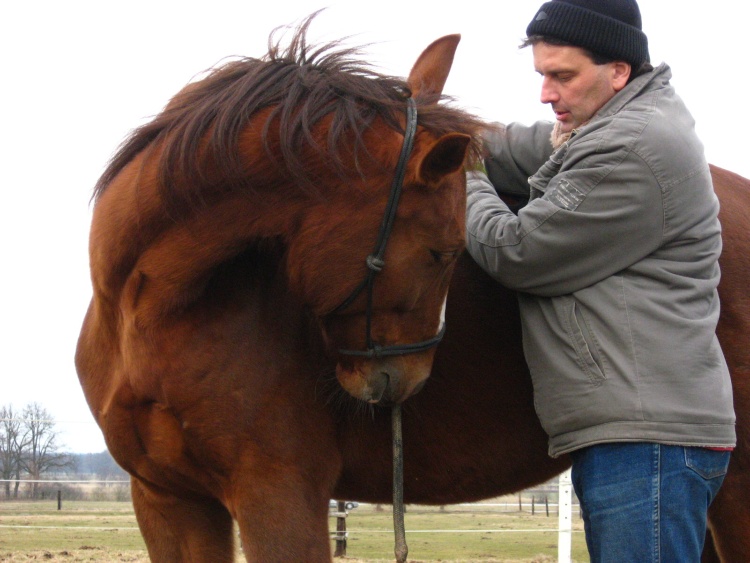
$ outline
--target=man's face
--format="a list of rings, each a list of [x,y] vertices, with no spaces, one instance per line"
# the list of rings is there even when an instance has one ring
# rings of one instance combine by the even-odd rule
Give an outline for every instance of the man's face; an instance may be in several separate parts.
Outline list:
[[[585,123],[626,84],[630,73],[630,65],[623,62],[614,62],[601,65],[595,65],[583,49],[570,46],[557,46],[541,42],[533,45],[534,66],[536,71],[542,76],[541,102],[550,104],[556,116],[560,133],[567,133]]]

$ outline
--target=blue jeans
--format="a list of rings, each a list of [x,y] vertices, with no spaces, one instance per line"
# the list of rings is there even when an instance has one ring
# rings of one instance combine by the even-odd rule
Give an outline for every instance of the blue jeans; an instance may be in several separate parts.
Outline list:
[[[671,446],[640,442],[636,443],[611,443],[587,447],[572,453],[572,481],[582,509],[587,545],[592,563],[699,563],[706,533],[707,510],[723,482],[731,453],[693,447]]]

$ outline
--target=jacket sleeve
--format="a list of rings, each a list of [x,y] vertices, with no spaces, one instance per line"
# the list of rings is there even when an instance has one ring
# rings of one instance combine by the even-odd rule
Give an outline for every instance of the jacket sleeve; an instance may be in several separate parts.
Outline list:
[[[553,124],[546,122],[539,122],[530,126],[514,123],[509,124],[493,123],[483,132],[483,143],[486,154],[484,162],[489,180],[498,192],[518,197],[529,198],[528,178],[540,168],[551,154],[552,150],[550,139]]]
[[[511,289],[543,296],[552,296],[569,294],[598,282],[634,264],[657,249],[662,244],[664,228],[664,212],[660,187],[647,167],[632,154],[614,167],[596,167],[596,156],[554,176],[549,183],[543,196],[534,199],[515,216],[499,198],[487,176],[481,172],[469,172],[467,179],[467,249],[480,266],[502,284]]]

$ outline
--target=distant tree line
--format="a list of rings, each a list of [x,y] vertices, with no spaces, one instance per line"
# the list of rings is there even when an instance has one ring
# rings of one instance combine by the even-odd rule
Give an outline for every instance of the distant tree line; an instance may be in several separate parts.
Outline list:
[[[0,473],[6,498],[17,498],[22,480],[38,480],[51,473],[65,472],[73,467],[73,460],[70,454],[60,451],[54,419],[47,410],[37,403],[29,403],[19,412],[15,411],[12,405],[0,406]],[[38,483],[31,483],[31,498],[37,498],[40,488]]]
[[[83,479],[90,478],[94,478],[100,480],[129,480],[129,475],[114,460],[108,450],[100,453],[70,454],[73,461],[73,466],[66,472]]]

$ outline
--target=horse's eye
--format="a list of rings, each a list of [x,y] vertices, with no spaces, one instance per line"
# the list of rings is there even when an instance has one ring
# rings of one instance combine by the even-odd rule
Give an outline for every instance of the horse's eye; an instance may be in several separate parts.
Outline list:
[[[441,251],[430,249],[429,251],[433,259],[437,264],[445,260],[450,260],[454,259],[457,255],[458,251],[454,250],[446,251]]]

